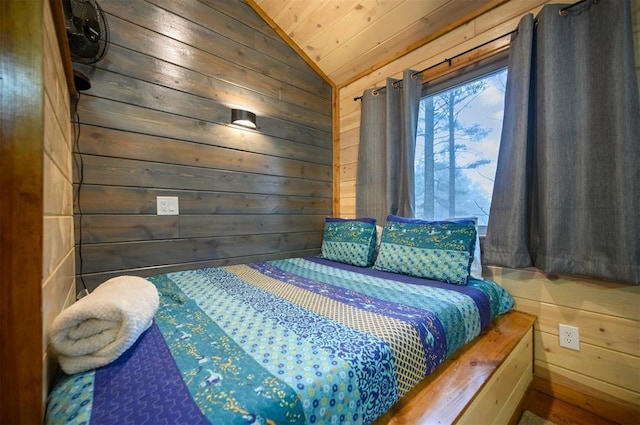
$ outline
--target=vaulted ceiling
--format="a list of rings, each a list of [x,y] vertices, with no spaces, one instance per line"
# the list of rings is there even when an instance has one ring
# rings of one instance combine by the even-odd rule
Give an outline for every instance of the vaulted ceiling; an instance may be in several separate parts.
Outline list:
[[[383,66],[445,33],[472,20],[479,15],[505,2],[507,0],[247,0],[248,4],[252,7],[283,36],[289,39],[323,76],[337,87],[342,87]]]

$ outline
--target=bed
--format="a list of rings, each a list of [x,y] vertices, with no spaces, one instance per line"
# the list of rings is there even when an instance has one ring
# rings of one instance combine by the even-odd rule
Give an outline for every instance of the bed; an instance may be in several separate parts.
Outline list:
[[[388,216],[383,232],[373,219],[326,219],[320,255],[166,273],[144,279],[137,277],[111,279],[56,318],[54,326],[77,307],[85,317],[68,329],[83,336],[55,345],[62,350],[105,336],[103,329],[112,332],[112,320],[95,322],[94,310],[107,309],[107,296],[131,310],[127,318],[137,316],[139,308],[130,308],[140,290],[150,291],[153,308],[144,320],[134,320],[130,323],[146,323],[131,341],[106,362],[86,366],[85,362],[114,349],[113,343],[80,357],[59,356],[60,365],[71,374],[61,376],[48,398],[46,422],[50,424],[154,424],[165,423],[276,424],[295,423],[322,424],[370,424],[402,405],[399,401],[442,364],[477,337],[493,320],[511,309],[514,302],[507,292],[492,281],[474,278],[473,261],[479,261],[475,223],[466,219],[434,222]],[[54,331],[52,341],[57,342],[60,335]],[[72,365],[84,367],[70,372]],[[96,323],[108,325],[96,329]]]
[[[372,423],[449,356],[480,333],[494,318],[510,309],[513,303],[510,296],[493,282],[472,279],[462,286],[311,257],[280,260],[162,274],[147,278],[157,287],[160,297],[160,307],[151,326],[125,354],[109,365],[92,371],[62,377],[49,397],[46,422],[52,424],[75,423],[226,423]]]

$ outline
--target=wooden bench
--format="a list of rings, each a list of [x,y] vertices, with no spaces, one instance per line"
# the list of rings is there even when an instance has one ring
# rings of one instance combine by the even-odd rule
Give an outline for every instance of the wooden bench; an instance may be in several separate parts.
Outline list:
[[[499,317],[473,341],[466,345],[414,388],[385,414],[376,421],[375,425],[390,424],[428,424],[476,423],[509,424],[519,412],[519,405],[531,384],[533,377],[533,325],[536,317],[522,312],[512,311]]]

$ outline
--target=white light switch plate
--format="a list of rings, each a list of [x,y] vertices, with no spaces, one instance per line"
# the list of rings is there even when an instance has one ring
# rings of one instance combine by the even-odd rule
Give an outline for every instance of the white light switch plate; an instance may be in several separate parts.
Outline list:
[[[157,196],[157,215],[179,215],[179,208],[178,197],[169,197]]]

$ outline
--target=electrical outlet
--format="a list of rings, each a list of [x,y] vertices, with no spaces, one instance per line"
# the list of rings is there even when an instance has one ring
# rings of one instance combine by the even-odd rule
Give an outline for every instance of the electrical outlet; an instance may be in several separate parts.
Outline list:
[[[157,215],[179,215],[179,210],[178,197],[169,197],[157,196]]]
[[[579,351],[580,350],[579,333],[579,328],[569,325],[559,324],[559,346]]]

